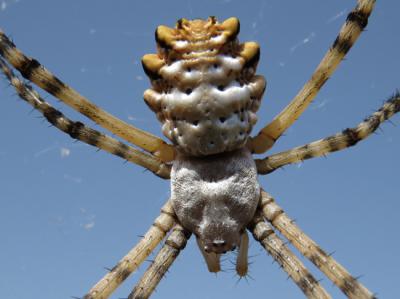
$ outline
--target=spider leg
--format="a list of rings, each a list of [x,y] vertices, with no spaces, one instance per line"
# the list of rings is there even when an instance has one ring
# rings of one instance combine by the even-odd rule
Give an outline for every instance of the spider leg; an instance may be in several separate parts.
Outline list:
[[[172,228],[175,223],[175,215],[170,200],[161,208],[161,214],[156,218],[151,228],[147,232],[136,246],[128,252],[128,254],[120,260],[116,266],[108,273],[94,286],[91,289],[84,297],[84,299],[107,299],[111,294],[131,273],[137,269],[140,264],[144,261]]]
[[[266,174],[286,165],[300,162],[307,159],[321,156],[353,146],[373,133],[378,128],[380,124],[388,119],[400,111],[400,93],[397,92],[377,111],[367,118],[356,127],[346,129],[341,132],[331,136],[282,152],[271,155],[263,159],[257,159],[255,160],[259,174]]]
[[[240,242],[236,265],[236,271],[239,276],[242,277],[246,276],[248,271],[248,258],[249,238],[247,232],[245,230],[241,236],[241,240]]]
[[[73,109],[86,116],[98,124],[116,135],[133,144],[153,154],[158,157],[164,162],[172,161],[174,157],[174,151],[173,147],[154,135],[130,125],[123,121],[108,113],[92,103],[73,89],[61,81],[36,60],[26,56],[16,47],[4,33],[0,29],[0,56],[3,57],[21,73],[23,77],[40,87],[62,101]]]
[[[216,273],[220,271],[221,271],[220,262],[220,254],[217,254],[213,252],[207,252],[204,250],[204,246],[200,240],[198,239],[200,238],[196,238],[197,243],[200,250],[206,262],[209,272]]]
[[[318,299],[327,298],[332,298],[313,276],[303,264],[290,250],[284,243],[275,233],[271,225],[264,222],[261,210],[258,210],[249,227],[254,237],[277,262],[308,298]]]
[[[261,201],[261,207],[263,216],[286,238],[306,257],[322,271],[335,285],[339,287],[346,296],[351,299],[372,299],[376,297],[365,287],[331,256],[324,251],[296,225],[276,203],[273,198],[269,194],[262,190]]]
[[[72,121],[41,98],[39,94],[30,86],[19,79],[7,65],[5,61],[0,56],[0,68],[10,83],[15,89],[20,97],[27,102],[37,110],[53,125],[73,138],[81,141],[118,156],[124,159],[144,167],[150,170],[157,175],[163,178],[169,178],[170,166],[164,163],[159,159],[152,155],[146,154],[111,137],[91,128],[87,127],[83,123]]]
[[[346,20],[333,44],[325,55],[309,80],[287,106],[266,126],[253,138],[249,140],[248,147],[254,153],[259,154],[263,153],[273,146],[275,142],[297,119],[304,111],[314,98],[325,83],[334,72],[341,61],[356,41],[368,23],[368,19],[375,4],[375,0],[358,0],[358,3],[354,10],[351,11]]]
[[[187,241],[191,234],[191,233],[185,230],[178,224],[176,224],[173,229],[172,233],[167,238],[164,245],[159,252],[131,293],[128,297],[128,299],[144,299],[149,298],[153,291],[164,276],[181,251],[185,248]]]

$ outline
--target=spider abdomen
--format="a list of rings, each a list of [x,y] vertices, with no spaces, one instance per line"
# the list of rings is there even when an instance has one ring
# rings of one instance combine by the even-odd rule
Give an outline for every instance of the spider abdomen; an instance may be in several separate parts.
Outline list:
[[[254,75],[259,57],[259,45],[254,42],[239,44],[236,37],[239,31],[239,24],[236,18],[231,18],[220,24],[212,17],[207,20],[179,21],[175,30],[161,25],[156,32],[156,38],[159,48],[159,53],[145,55],[142,60],[144,69],[152,81],[152,89],[146,90],[144,97],[146,102],[157,115],[158,119],[162,122],[162,131],[177,147],[181,151],[190,156],[206,156],[234,150],[244,146],[253,126],[257,120],[256,114],[266,84],[263,77]]]
[[[231,250],[240,244],[240,236],[247,225],[253,217],[259,201],[260,187],[257,178],[257,170],[253,159],[246,147],[229,153],[199,158],[183,156],[179,155],[173,165],[171,175],[171,197],[174,210],[180,222],[185,228],[194,233],[204,247],[213,252],[220,253]],[[221,242],[224,246],[213,246]]]

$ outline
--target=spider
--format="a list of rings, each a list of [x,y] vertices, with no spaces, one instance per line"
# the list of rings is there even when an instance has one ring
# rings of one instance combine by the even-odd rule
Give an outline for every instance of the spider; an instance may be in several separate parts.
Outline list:
[[[2,70],[21,97],[42,113],[50,123],[75,138],[145,167],[164,179],[172,177],[172,195],[152,227],[135,248],[97,284],[89,292],[84,298],[106,298],[146,257],[170,231],[164,246],[129,298],[147,298],[185,244],[191,233],[195,234],[210,272],[219,272],[219,254],[238,246],[237,274],[244,276],[247,272],[247,228],[277,261],[309,298],[330,298],[326,292],[276,234],[276,229],[291,242],[300,252],[314,263],[350,298],[373,298],[372,294],[298,228],[267,192],[260,190],[255,175],[269,173],[285,165],[322,155],[354,145],[377,129],[378,125],[399,110],[399,95],[395,94],[382,108],[355,128],[346,130],[333,136],[291,150],[253,161],[249,153],[260,154],[271,148],[274,143],[305,109],[345,55],[367,23],[374,1],[359,1],[358,5],[349,15],[338,37],[311,79],[288,106],[254,138],[249,136],[265,85],[263,79],[254,73],[259,57],[258,45],[254,43],[240,44],[237,40],[239,24],[237,19],[232,18],[220,23],[212,17],[207,20],[179,20],[175,29],[160,26],[157,31],[158,55],[145,55],[143,65],[154,86],[145,93],[145,100],[163,123],[163,132],[173,142],[174,146],[165,143],[160,139],[126,124],[96,107],[45,69],[35,60],[24,56],[3,33],[0,38],[0,54],[26,78],[118,136],[150,153],[145,153],[90,128],[79,122],[73,122],[49,105],[27,84],[18,79],[5,62],[1,61]],[[209,96],[196,106],[181,107],[197,94]],[[223,197],[229,195],[226,200],[211,201],[211,197],[220,189]],[[247,199],[242,203],[232,198],[236,193]],[[191,204],[185,202],[186,192],[196,200]],[[210,79],[211,87],[199,86]],[[219,183],[230,179],[235,182],[224,185]],[[180,62],[187,57],[193,64]],[[207,74],[202,81],[195,76]],[[209,191],[214,184],[218,189]],[[204,197],[196,198],[202,191]],[[196,39],[207,41],[195,43]]]

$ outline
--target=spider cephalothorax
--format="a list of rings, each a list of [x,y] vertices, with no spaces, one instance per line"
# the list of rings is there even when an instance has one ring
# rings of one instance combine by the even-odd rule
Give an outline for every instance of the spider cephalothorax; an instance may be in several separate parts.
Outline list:
[[[259,46],[256,42],[239,43],[237,37],[239,30],[239,22],[237,18],[231,18],[219,24],[213,16],[207,20],[197,20],[189,21],[185,19],[180,19],[174,29],[164,26],[159,26],[156,31],[156,39],[158,46],[158,54],[146,54],[142,60],[143,66],[152,83],[152,89],[148,89],[144,94],[145,101],[157,115],[158,119],[162,122],[162,131],[177,147],[181,151],[192,156],[202,156],[230,151],[244,146],[257,119],[255,113],[258,109],[265,86],[264,77],[255,75],[256,67],[260,54]]]
[[[257,179],[257,169],[249,151],[245,148],[220,155],[214,155],[203,158],[179,156],[174,163],[171,174],[171,198],[174,210],[181,224],[187,229],[195,233],[198,238],[200,249],[207,252],[224,253],[240,245],[240,237],[245,232],[245,228],[254,216],[259,199],[260,189]]]
[[[233,17],[219,24],[214,16],[206,20],[179,20],[174,30],[162,25],[155,30],[159,53],[145,55],[142,60],[145,71],[151,79],[152,88],[145,92],[145,100],[162,123],[162,131],[174,144],[169,144],[149,133],[128,124],[98,107],[56,77],[36,60],[26,56],[0,31],[0,68],[21,97],[35,108],[53,125],[74,138],[142,166],[163,178],[171,178],[171,199],[163,206],[161,214],[136,246],[87,293],[84,299],[105,299],[145,260],[167,234],[166,242],[128,298],[148,298],[184,246],[191,233],[195,234],[210,271],[218,272],[220,253],[239,247],[236,271],[241,277],[247,274],[247,229],[288,274],[308,298],[329,299],[329,295],[280,237],[286,238],[299,252],[313,263],[351,299],[371,299],[376,297],[331,256],[301,230],[268,193],[260,188],[256,174],[267,174],[285,165],[328,154],[354,145],[374,132],[381,123],[400,111],[400,94],[396,93],[376,112],[355,127],[304,145],[260,159],[254,159],[252,154],[261,154],[268,150],[305,110],[348,52],[368,23],[368,18],[375,4],[375,0],[358,0],[358,4],[349,14],[337,37],[309,80],[287,106],[254,137],[249,136],[265,86],[264,78],[254,74],[260,54],[258,44],[253,42],[241,44],[237,40],[239,21]],[[78,122],[72,121],[50,105],[30,86],[14,75],[9,63],[26,78],[98,124],[132,145],[127,144]]]

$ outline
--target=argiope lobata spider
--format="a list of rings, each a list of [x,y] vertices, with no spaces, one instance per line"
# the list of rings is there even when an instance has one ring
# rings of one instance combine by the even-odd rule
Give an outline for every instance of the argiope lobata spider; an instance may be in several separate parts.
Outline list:
[[[145,156],[145,155],[134,150],[121,145],[120,143],[117,143],[111,139],[110,139],[93,131],[87,131],[88,135],[85,135],[86,132],[81,128],[82,124],[71,125],[67,122],[63,122],[67,119],[62,119],[58,117],[58,113],[45,106],[46,106],[44,103],[42,106],[46,111],[45,112],[49,119],[55,121],[60,125],[65,127],[64,129],[68,130],[70,134],[76,137],[80,137],[87,141],[87,142],[92,144],[96,143],[98,147],[103,146],[103,149],[109,150],[125,158],[133,159],[132,160],[137,163],[142,163],[147,167],[156,172],[160,175],[165,175],[165,172],[162,167],[160,171],[157,166],[159,159],[156,159],[150,156]],[[311,284],[312,289],[314,281],[312,279],[304,284],[304,281],[301,280],[305,275],[298,277],[296,277],[296,270],[292,274],[294,279],[299,283],[304,290],[311,287],[307,283]],[[355,29],[360,29],[360,20],[354,17],[358,16],[357,14],[353,14],[351,19],[349,20],[353,21],[347,24],[348,28]],[[12,52],[11,48],[4,50],[4,55],[7,59],[13,63],[12,59],[18,57]],[[38,75],[34,71],[30,74],[26,72],[26,71],[31,70],[33,65],[31,64],[29,69],[25,69],[25,76],[29,77],[29,78],[33,83],[35,80],[35,76]],[[149,144],[140,140],[134,140],[131,142],[138,146],[142,145],[144,147],[148,146]],[[118,273],[119,274],[123,273],[118,271],[119,268],[117,268],[112,272],[108,275],[108,279],[110,276],[114,277],[118,277]],[[50,84],[50,90],[57,94],[57,93],[61,92],[54,89],[55,86]],[[344,138],[350,138],[352,134],[348,134],[353,131],[347,131],[347,135],[344,135]],[[266,168],[262,169],[263,163],[259,162],[259,170],[266,171]],[[367,8],[369,4],[371,6],[370,2],[362,2],[359,7],[363,7],[364,4],[367,3]],[[291,264],[283,264],[286,266],[286,270],[290,271]],[[323,292],[318,288],[314,286],[314,292]],[[339,53],[334,52],[335,49],[333,49],[334,54],[345,54],[339,51],[337,52]],[[157,228],[153,228],[154,231],[162,234]],[[166,146],[162,143],[161,147],[169,148],[171,147]],[[146,148],[152,152],[154,151],[154,148]],[[99,116],[98,112],[92,116],[96,117]],[[218,117],[218,119],[222,124],[224,121]],[[164,250],[168,252],[168,248],[167,244]],[[111,126],[113,126],[117,123],[112,121]],[[284,161],[281,163],[294,162],[292,161]],[[277,225],[279,230],[279,225],[280,224],[274,223],[275,227]],[[295,263],[294,267],[302,267],[296,264]],[[127,157],[127,150],[131,155]],[[215,260],[211,267],[215,267]],[[127,132],[124,128],[121,133]],[[337,44],[337,46],[342,46],[345,44]],[[165,157],[158,155],[160,157],[166,160]],[[280,164],[278,159],[277,166],[281,165]],[[7,45],[5,38],[3,42]],[[164,151],[160,151],[160,153],[167,153]],[[151,288],[144,288],[147,290],[151,290]],[[243,56],[246,56],[246,53],[242,53]],[[14,64],[19,62],[14,60]],[[245,82],[249,78],[244,78]],[[93,134],[97,138],[92,138]],[[279,154],[278,156],[271,156],[280,158]],[[274,161],[272,157],[268,159]],[[164,215],[164,218],[168,218],[168,216]],[[325,149],[328,153],[329,148]],[[146,157],[146,159],[142,159],[141,157]],[[134,134],[131,134],[130,137],[134,136]],[[355,34],[358,34],[357,30],[356,30]],[[342,39],[344,33],[342,31]],[[251,56],[251,48],[249,51]],[[245,246],[241,246],[241,248],[245,248]],[[366,12],[362,9],[361,10],[362,12]],[[111,128],[110,130],[116,133]],[[40,106],[36,108],[41,109]],[[111,283],[109,286],[113,287]],[[22,63],[25,61],[19,61]],[[150,61],[150,65],[153,61]],[[326,78],[329,76],[326,74]],[[17,83],[18,85],[18,81],[14,81]],[[44,85],[47,85],[45,81]],[[21,84],[19,88],[22,88]],[[196,147],[197,150],[200,147]],[[157,264],[153,264],[153,267]],[[46,87],[42,85],[41,87]],[[267,244],[270,246],[272,244]],[[272,249],[269,247],[270,251]],[[154,268],[149,268],[153,270]],[[244,271],[243,269],[239,271]],[[209,21],[212,23],[212,20]],[[77,128],[80,128],[78,131]],[[313,294],[309,294],[310,296]],[[229,25],[228,30],[229,32]],[[60,94],[57,95],[60,96]],[[100,121],[97,122],[100,123]],[[80,133],[83,132],[83,134]],[[151,67],[150,70],[151,72]],[[223,117],[225,116],[220,116]],[[366,136],[361,136],[364,137]],[[153,139],[156,140],[158,139]],[[309,156],[304,156],[307,157]],[[274,236],[276,235],[271,235]],[[134,269],[129,269],[132,270]]]

